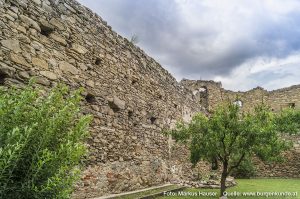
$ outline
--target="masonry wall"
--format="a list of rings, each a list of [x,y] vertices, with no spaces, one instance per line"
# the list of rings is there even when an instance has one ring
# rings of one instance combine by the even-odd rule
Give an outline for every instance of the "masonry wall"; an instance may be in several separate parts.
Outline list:
[[[228,101],[228,100],[232,102],[241,101],[242,105],[241,110],[244,111],[251,111],[257,105],[263,102],[269,105],[272,111],[277,112],[283,109],[288,107],[292,107],[296,109],[300,109],[300,86],[298,85],[271,91],[268,91],[260,87],[255,88],[248,91],[242,92],[236,92],[224,89],[220,83],[211,81],[191,80],[183,80],[181,83],[187,88],[192,91],[198,91],[199,89],[204,87],[207,88],[207,93],[208,107],[211,112],[216,106],[224,101]],[[266,164],[262,162],[255,158],[255,163],[257,167],[257,177],[291,177],[300,178],[300,135],[293,135],[291,136],[286,136],[285,139],[292,141],[293,145],[292,149],[284,154],[285,158],[285,161],[281,163],[271,164]],[[197,100],[199,93],[197,92],[193,92]]]
[[[182,85],[186,88],[193,92],[193,94],[196,100],[201,106],[206,108],[208,110],[212,110],[217,107],[217,105],[221,102],[223,98],[223,94],[221,89],[222,85],[221,82],[215,82],[211,80],[210,81],[200,80],[192,80],[184,79],[179,83]]]
[[[28,81],[29,77],[36,77],[38,83],[47,88],[54,86],[57,82],[63,82],[74,89],[81,87],[86,88],[85,101],[82,105],[83,113],[94,115],[94,120],[91,127],[91,135],[87,143],[90,151],[81,181],[78,185],[74,198],[85,198],[139,189],[168,182],[174,178],[186,176],[184,168],[191,166],[187,164],[188,157],[176,157],[176,147],[169,138],[162,134],[162,129],[174,126],[175,121],[180,118],[188,121],[194,112],[203,110],[194,97],[192,92],[178,84],[175,79],[154,60],[137,47],[113,31],[99,16],[72,0],[0,0],[0,84],[4,86],[22,84]]]
[[[279,90],[268,91],[260,87],[255,88],[249,91],[243,92],[235,92],[222,89],[221,89],[223,93],[223,99],[229,99],[230,101],[234,101],[238,98],[242,103],[242,109],[247,111],[253,109],[254,105],[256,105],[262,102],[267,103],[275,113],[283,109],[288,107],[292,107],[296,109],[300,109],[300,88],[297,84],[296,86],[292,86],[287,88],[277,89]]]

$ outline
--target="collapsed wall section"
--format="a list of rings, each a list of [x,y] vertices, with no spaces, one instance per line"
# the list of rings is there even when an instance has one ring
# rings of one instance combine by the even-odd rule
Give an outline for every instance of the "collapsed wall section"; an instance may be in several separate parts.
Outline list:
[[[73,89],[81,87],[86,88],[85,101],[82,105],[84,114],[92,114],[94,118],[91,128],[91,135],[87,143],[90,151],[85,170],[74,197],[81,198],[97,196],[142,188],[165,183],[175,176],[182,176],[184,172],[182,169],[172,170],[172,164],[176,164],[176,168],[181,168],[181,162],[170,158],[174,157],[170,139],[162,134],[162,130],[173,125],[177,119],[182,118],[189,120],[194,112],[201,111],[201,106],[195,101],[191,92],[177,83],[175,79],[154,60],[137,47],[116,33],[96,14],[72,0],[0,0],[0,84],[6,86],[12,84],[23,84],[31,77],[35,77],[38,83],[49,88],[62,81]]]

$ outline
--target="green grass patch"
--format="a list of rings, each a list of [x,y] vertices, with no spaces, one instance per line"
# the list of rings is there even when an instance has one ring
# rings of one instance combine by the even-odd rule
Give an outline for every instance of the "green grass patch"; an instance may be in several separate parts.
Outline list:
[[[154,194],[160,193],[166,191],[174,190],[175,189],[180,187],[176,185],[171,185],[169,186],[168,186],[160,188],[150,190],[146,191],[138,192],[139,193],[124,195],[125,196],[114,197],[117,199],[134,199],[143,197]]]
[[[227,189],[227,192],[233,194],[235,193],[235,196],[228,196],[228,198],[245,199],[254,199],[252,198],[259,199],[300,199],[300,179],[237,179],[238,186],[233,187]],[[157,198],[163,199],[184,198],[188,199],[191,198],[219,198],[219,189],[196,189],[188,188],[181,192],[182,193],[180,196],[180,192],[176,193],[172,193],[173,196],[162,196]],[[286,196],[261,196],[261,194],[269,192],[267,193],[276,192],[284,192],[284,193],[288,192],[294,195],[297,191],[297,196],[290,197]],[[200,196],[200,193],[209,195],[211,196]],[[247,193],[254,195],[251,196],[242,195]],[[188,193],[186,197],[184,193]]]

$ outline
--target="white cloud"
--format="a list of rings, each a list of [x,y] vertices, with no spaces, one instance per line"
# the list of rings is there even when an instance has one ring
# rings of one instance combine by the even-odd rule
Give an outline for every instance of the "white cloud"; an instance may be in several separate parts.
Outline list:
[[[222,81],[225,88],[236,90],[246,90],[258,86],[262,86],[268,89],[272,89],[299,83],[298,78],[300,74],[300,61],[298,57],[300,53],[300,0],[294,0],[221,0],[144,0],[79,0],[84,4],[98,12],[110,25],[122,35],[129,37],[133,34],[138,34],[140,41],[139,46],[143,48],[149,55],[153,57],[165,67],[179,80],[183,78],[200,79],[210,79]]]
[[[235,90],[240,90],[245,91],[257,86],[261,86],[268,90],[272,90],[297,84],[300,84],[300,78],[299,80],[300,70],[300,51],[285,58],[280,59],[276,58],[262,57],[251,60],[241,65],[235,69],[233,71],[229,76],[219,76],[215,77],[214,81],[221,81],[224,87],[228,89]]]

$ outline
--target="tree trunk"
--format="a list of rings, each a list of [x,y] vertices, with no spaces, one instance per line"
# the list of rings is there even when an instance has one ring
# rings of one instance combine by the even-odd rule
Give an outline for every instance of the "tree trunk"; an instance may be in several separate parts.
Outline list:
[[[228,164],[226,160],[224,163],[223,161],[223,169],[221,177],[221,184],[220,197],[222,197],[224,192],[225,192],[226,188],[226,184],[225,186],[227,176],[228,174],[227,169],[228,171]]]

